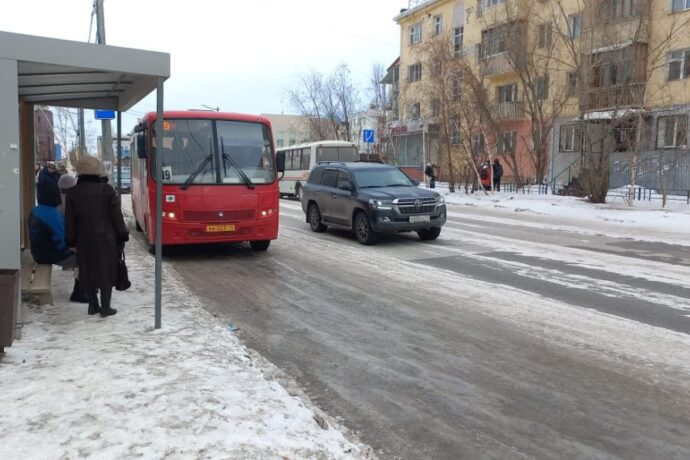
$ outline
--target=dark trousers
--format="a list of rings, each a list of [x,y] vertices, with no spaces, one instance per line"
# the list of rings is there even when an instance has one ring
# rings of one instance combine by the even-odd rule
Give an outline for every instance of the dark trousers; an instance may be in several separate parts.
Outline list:
[[[496,191],[500,191],[500,186],[501,178],[499,177],[495,177],[493,180],[494,190]]]
[[[110,308],[112,293],[112,287],[107,289],[100,289],[100,307]],[[88,294],[89,304],[95,306],[99,305],[98,293],[98,289],[89,289],[87,293]]]
[[[435,188],[435,179],[436,178],[432,177],[430,179],[430,188]]]

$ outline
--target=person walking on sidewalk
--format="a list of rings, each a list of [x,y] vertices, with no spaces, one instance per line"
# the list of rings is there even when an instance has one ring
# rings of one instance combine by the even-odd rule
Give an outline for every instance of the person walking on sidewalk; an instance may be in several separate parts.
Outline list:
[[[497,157],[494,161],[492,168],[493,170],[493,186],[495,191],[500,191],[501,178],[503,174],[503,168],[498,158]]]
[[[435,188],[435,184],[436,176],[434,167],[431,163],[427,163],[424,173],[425,173],[425,175],[429,177],[429,188]]]
[[[112,289],[117,283],[119,255],[125,244],[129,239],[129,235],[116,194],[114,189],[101,179],[106,174],[103,165],[96,157],[86,156],[79,160],[76,167],[78,177],[76,185],[68,190],[66,198],[65,215],[67,245],[76,250],[81,283],[88,294],[90,315],[99,313],[103,317],[116,314],[117,310],[111,307]],[[97,292],[100,291],[100,305]]]

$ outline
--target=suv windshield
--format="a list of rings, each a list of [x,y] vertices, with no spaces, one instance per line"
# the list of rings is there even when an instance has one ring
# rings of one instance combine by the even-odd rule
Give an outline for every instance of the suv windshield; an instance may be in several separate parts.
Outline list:
[[[190,119],[166,119],[163,123],[164,130],[161,149],[163,181],[168,184],[246,184],[247,182],[232,164],[236,164],[250,181],[257,184],[273,182],[275,177],[273,153],[269,131],[265,125],[258,123],[218,120]],[[221,158],[220,140],[222,137],[226,159]],[[153,140],[154,156],[157,152],[157,140],[155,135]],[[214,123],[216,128],[217,137],[214,136]]]
[[[381,169],[377,169],[354,171],[355,180],[359,188],[383,187],[398,186],[414,186],[410,180],[403,172],[396,168],[383,168]]]

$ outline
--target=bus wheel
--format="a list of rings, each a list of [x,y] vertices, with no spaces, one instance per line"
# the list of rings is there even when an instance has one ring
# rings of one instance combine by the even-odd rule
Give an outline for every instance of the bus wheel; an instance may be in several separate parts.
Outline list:
[[[295,198],[299,201],[301,202],[302,198],[302,188],[298,183],[295,188]]]
[[[135,225],[136,231],[141,232],[143,231],[143,229],[135,217]]]
[[[259,241],[251,241],[250,243],[251,247],[254,251],[259,252],[266,251],[268,248],[270,244],[270,240],[263,240]]]

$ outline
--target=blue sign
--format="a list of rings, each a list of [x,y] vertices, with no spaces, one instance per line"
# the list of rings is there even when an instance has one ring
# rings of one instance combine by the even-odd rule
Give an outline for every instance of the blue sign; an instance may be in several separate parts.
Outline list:
[[[54,157],[55,161],[61,161],[62,159],[62,148],[61,144],[56,144],[58,143],[54,144]]]
[[[363,141],[366,143],[374,143],[375,141],[375,131],[373,130],[365,130],[367,129],[363,130]]]
[[[116,118],[115,113],[115,111],[111,110],[95,110],[95,119],[98,120],[112,120]]]

